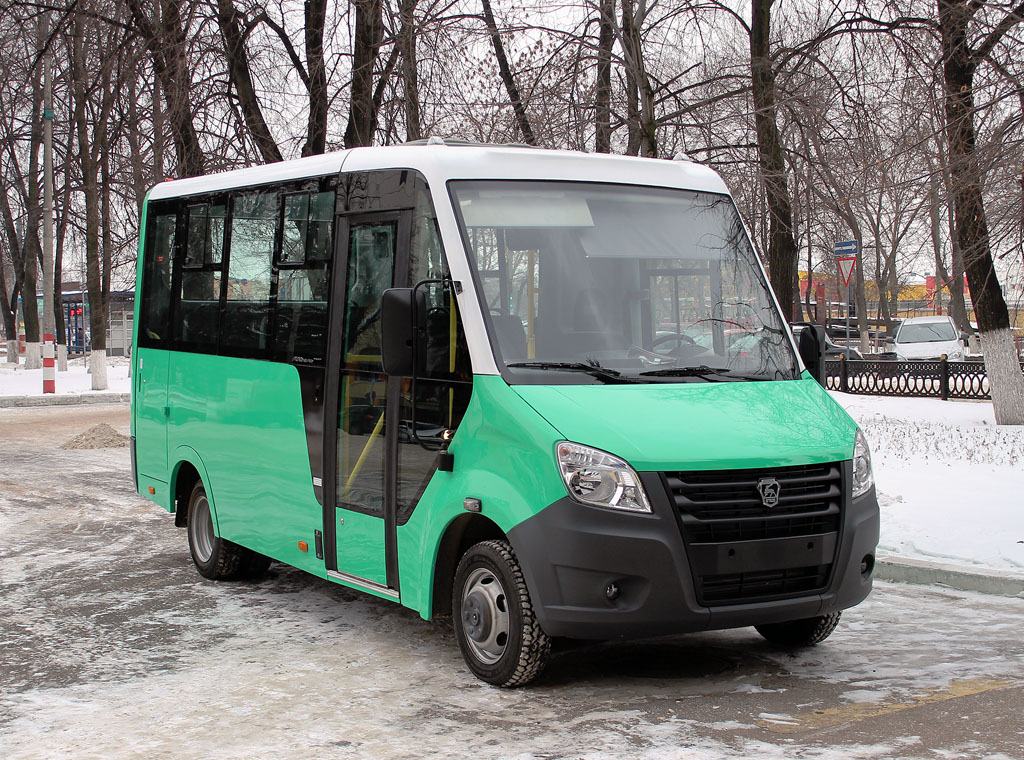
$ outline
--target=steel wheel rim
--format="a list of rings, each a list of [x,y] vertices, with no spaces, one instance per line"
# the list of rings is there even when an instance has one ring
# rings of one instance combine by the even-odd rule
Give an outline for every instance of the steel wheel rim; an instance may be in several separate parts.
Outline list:
[[[192,533],[194,550],[199,561],[205,563],[209,561],[213,553],[213,543],[215,538],[213,528],[212,517],[209,506],[208,500],[204,494],[196,500],[190,522],[190,529]]]
[[[495,574],[485,568],[477,568],[470,573],[464,588],[460,611],[462,626],[468,646],[477,658],[488,665],[496,664],[506,652],[509,636],[510,624],[507,600],[502,584]]]

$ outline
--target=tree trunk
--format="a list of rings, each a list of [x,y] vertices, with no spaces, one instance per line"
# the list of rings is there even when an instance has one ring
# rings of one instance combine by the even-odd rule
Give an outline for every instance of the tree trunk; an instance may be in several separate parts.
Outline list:
[[[39,270],[42,254],[39,228],[42,217],[41,184],[39,155],[42,147],[42,97],[41,66],[35,68],[32,78],[32,115],[26,192],[24,197],[26,205],[26,220],[22,242],[22,260],[24,268],[22,284],[22,309],[26,344],[25,365],[26,369],[42,368],[41,339],[37,297]]]
[[[373,72],[383,35],[380,0],[353,0],[356,7],[356,14],[352,80],[350,102],[350,115],[344,139],[346,148],[371,145],[376,129],[376,112],[373,105]]]
[[[309,78],[307,136],[301,152],[301,156],[318,155],[324,153],[326,149],[328,106],[327,83],[323,41],[326,16],[326,0],[305,0],[304,8],[305,22],[304,32],[307,68]]]
[[[126,0],[134,23],[151,54],[154,71],[159,81],[166,103],[177,160],[177,174],[179,178],[202,175],[205,168],[205,157],[194,125],[192,107],[189,96],[191,79],[186,59],[187,41],[182,25],[180,11],[180,0],[160,0],[161,17],[157,25],[143,13],[142,0]]]
[[[227,60],[230,79],[238,98],[238,103],[248,130],[265,163],[272,163],[284,160],[267,124],[255,88],[249,64],[249,54],[239,25],[238,14],[232,0],[217,0],[217,20],[225,45],[225,56]]]
[[[85,246],[87,289],[90,314],[90,329],[92,348],[90,363],[93,390],[106,390],[105,340],[106,324],[101,277],[100,212],[100,194],[98,184],[98,167],[92,151],[92,142],[89,130],[90,120],[87,112],[88,86],[82,24],[80,20],[76,20],[73,26],[71,64],[71,81],[73,104],[73,113],[77,136],[85,210]]]
[[[0,258],[0,306],[8,348],[7,362],[18,363],[20,359],[18,344],[17,311],[17,299],[21,289],[23,276],[21,271],[19,251],[20,244],[8,198],[6,193],[0,193],[0,210],[2,214],[4,233],[7,239],[12,262],[12,283],[8,283],[4,262]]]
[[[945,94],[944,103],[957,237],[963,255],[966,274],[985,355],[996,424],[1024,425],[1024,378],[1016,361],[1008,310],[994,266],[982,191],[985,177],[976,153],[975,112],[973,82],[977,61],[968,41],[968,24],[978,7],[956,0],[937,0],[942,41]]]
[[[418,0],[402,0],[400,8],[400,19],[401,23],[399,38],[401,50],[406,134],[406,141],[420,140],[423,136],[421,122],[418,87],[416,42],[415,10]]]
[[[59,372],[67,371],[67,331],[62,296],[62,271],[64,246],[70,213],[71,181],[71,170],[72,162],[66,159],[63,180],[64,184],[56,222],[54,275],[55,317],[57,334],[58,368]]]
[[[0,311],[2,315],[4,331],[7,347],[6,362],[18,364],[20,358],[17,340],[17,329],[15,316],[11,307],[8,291],[5,262],[0,259]]]
[[[969,331],[970,327],[964,294],[964,280],[965,272],[962,252],[957,238],[955,216],[953,201],[952,180],[948,164],[943,169],[943,176],[946,193],[946,208],[948,231],[951,247],[951,264],[947,279],[950,280],[951,314],[961,330]]]
[[[792,319],[794,314],[793,277],[797,262],[797,250],[793,233],[792,208],[785,171],[783,147],[777,125],[775,98],[775,77],[770,56],[771,0],[753,0],[750,40],[752,96],[755,112],[755,126],[760,166],[764,180],[770,227],[768,252],[769,276],[786,320]]]
[[[647,13],[646,1],[642,0],[635,6],[632,0],[622,0],[622,44],[626,76],[628,133],[627,154],[656,157],[658,149],[656,137],[657,124],[654,115],[654,99],[652,86],[645,66],[640,27]]]
[[[165,149],[164,128],[164,117],[159,77],[152,79],[152,107],[153,129],[153,174],[156,181],[163,181],[166,177],[164,167],[164,153]]]
[[[595,86],[595,152],[611,153],[611,73],[612,51],[614,40],[614,22],[615,0],[600,0],[598,25],[599,31],[597,58],[597,70]]]
[[[500,75],[511,102],[515,115],[517,125],[525,143],[531,145],[537,145],[536,139],[506,56],[502,40],[498,31],[491,7],[490,0],[482,0],[484,19],[487,27],[498,64]]]
[[[382,10],[380,0],[353,0],[356,10],[352,79],[350,102],[350,114],[344,138],[346,148],[372,145],[376,127],[376,111],[373,101],[373,72],[383,37]]]

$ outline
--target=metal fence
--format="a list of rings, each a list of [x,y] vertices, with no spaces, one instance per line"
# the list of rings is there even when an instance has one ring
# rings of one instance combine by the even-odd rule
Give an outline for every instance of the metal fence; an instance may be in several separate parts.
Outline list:
[[[984,362],[914,361],[841,360],[825,362],[825,387],[830,390],[857,394],[910,397],[930,397],[943,399],[990,399],[989,388]],[[1024,373],[1024,362],[1020,365]]]

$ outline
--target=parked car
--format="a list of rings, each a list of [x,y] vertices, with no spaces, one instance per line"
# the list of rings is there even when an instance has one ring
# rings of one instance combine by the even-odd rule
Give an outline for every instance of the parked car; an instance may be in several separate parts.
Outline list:
[[[915,317],[904,320],[897,331],[894,341],[894,349],[899,360],[939,360],[944,354],[949,360],[960,361],[965,357],[964,342],[966,335],[960,332],[949,316],[934,316],[932,317]]]

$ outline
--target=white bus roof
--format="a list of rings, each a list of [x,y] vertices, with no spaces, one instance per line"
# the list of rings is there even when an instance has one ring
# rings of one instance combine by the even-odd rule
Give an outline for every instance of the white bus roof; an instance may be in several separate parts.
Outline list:
[[[688,161],[678,161],[520,147],[467,144],[418,144],[359,148],[221,173],[159,183],[150,191],[149,200],[166,199],[336,174],[341,171],[366,171],[382,169],[412,169],[420,171],[432,185],[453,179],[521,179],[586,181],[670,187],[721,193],[728,192],[720,177],[710,168]]]

